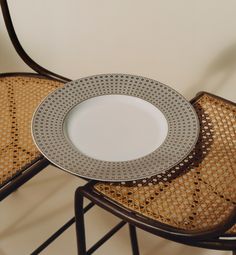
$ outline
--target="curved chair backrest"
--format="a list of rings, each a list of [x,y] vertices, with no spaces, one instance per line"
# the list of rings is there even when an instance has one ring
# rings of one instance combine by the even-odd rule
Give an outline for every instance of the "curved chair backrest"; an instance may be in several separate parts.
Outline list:
[[[14,47],[18,54],[21,58],[28,66],[39,74],[44,75],[47,77],[55,78],[63,82],[67,82],[71,80],[58,74],[52,72],[46,69],[35,62],[26,52],[23,48],[18,38],[14,28],[9,9],[7,2],[7,0],[0,0],[0,3],[5,23],[9,36]]]

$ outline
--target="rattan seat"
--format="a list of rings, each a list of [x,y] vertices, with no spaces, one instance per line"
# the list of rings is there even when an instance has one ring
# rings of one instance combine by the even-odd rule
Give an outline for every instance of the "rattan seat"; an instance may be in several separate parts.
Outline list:
[[[36,108],[43,98],[51,92],[62,85],[63,83],[39,75],[21,74],[16,75],[13,74],[9,75],[0,75],[0,100],[1,104],[0,109],[0,129],[1,133],[0,140],[0,187],[27,168],[41,157],[41,155],[34,144],[31,135],[31,122],[32,116]]]
[[[118,183],[92,181],[83,186],[77,188],[75,195],[75,215],[78,255],[91,254],[103,244],[123,226],[128,223],[132,251],[132,255],[140,255],[136,228],[179,243],[203,248],[221,250],[230,250],[236,255],[236,185],[235,181],[236,169],[236,163],[235,159],[236,149],[236,104],[206,92],[200,92],[191,102],[198,115],[200,126],[200,132],[198,141],[192,152],[180,163],[165,173],[137,181]],[[86,249],[85,223],[84,218],[87,207],[97,205],[122,220],[108,232],[90,248]],[[84,198],[92,202],[84,208]]]
[[[147,179],[130,183],[109,183],[99,182],[94,186],[95,190],[110,200],[122,207],[127,208],[137,214],[145,217],[171,226],[180,229],[196,232],[208,231],[224,225],[230,218],[235,211],[236,203],[236,106],[230,102],[221,99],[206,93],[195,101],[193,105],[198,115],[201,124],[199,140],[195,148],[189,156],[183,161],[166,173]],[[229,232],[236,235],[236,224]]]

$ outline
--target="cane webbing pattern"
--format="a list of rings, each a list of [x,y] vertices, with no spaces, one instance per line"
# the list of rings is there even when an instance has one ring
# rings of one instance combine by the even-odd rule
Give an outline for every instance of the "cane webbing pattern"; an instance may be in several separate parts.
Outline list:
[[[95,185],[96,190],[117,203],[137,213],[160,222],[182,229],[196,231],[210,230],[220,225],[225,223],[232,214],[236,206],[236,161],[235,157],[236,153],[236,106],[223,100],[207,94],[203,94],[193,105],[198,115],[200,122],[200,134],[198,142],[195,148],[186,159],[165,173],[140,181],[130,183],[104,183],[100,182]],[[176,174],[175,178],[172,178],[170,173]],[[236,231],[236,228],[232,228],[231,232]]]
[[[31,122],[32,116],[36,108],[43,98],[51,92],[62,85],[62,83],[53,80],[31,76],[24,75],[20,76],[8,76],[0,77],[0,133],[1,131],[0,140],[0,186],[7,182],[10,179],[41,156],[34,144],[31,135]]]

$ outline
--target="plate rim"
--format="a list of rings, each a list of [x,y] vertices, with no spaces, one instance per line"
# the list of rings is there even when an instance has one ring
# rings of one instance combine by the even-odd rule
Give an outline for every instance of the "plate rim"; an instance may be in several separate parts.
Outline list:
[[[153,79],[138,75],[122,73],[103,73],[99,74],[96,74],[83,77],[71,81],[66,83],[62,86],[49,93],[38,105],[35,110],[32,116],[31,123],[31,135],[34,143],[37,148],[43,156],[60,169],[75,176],[80,177],[87,180],[93,180],[105,182],[128,182],[140,180],[154,176],[158,174],[162,174],[177,165],[183,160],[187,157],[194,148],[199,138],[200,130],[200,124],[198,116],[193,106],[183,95],[173,88],[161,82],[157,81]],[[38,111],[44,102],[54,93],[62,88],[65,88],[75,82],[79,82],[82,80],[89,79],[95,77],[106,76],[104,77],[117,76],[115,75],[122,76],[126,76],[142,78],[165,86],[169,88],[173,91],[186,102],[191,109],[197,123],[196,130],[196,135],[194,141],[191,146],[185,154],[180,157],[178,161],[176,161],[172,164],[166,169],[162,171],[155,174],[142,177],[121,179],[113,179],[93,177],[76,172],[70,170],[60,164],[56,162],[47,155],[40,147],[37,142],[35,138],[34,131],[34,125],[35,117]],[[95,96],[88,97],[70,108],[67,112],[63,119],[63,123],[62,128],[63,128],[65,119],[67,114],[75,107],[79,104],[89,99],[101,96],[112,95],[119,95],[135,97],[145,101],[151,104],[159,110],[165,117],[167,121],[168,127],[168,131],[166,136],[163,142],[158,148],[151,152],[143,156],[136,159],[129,160],[123,161],[109,161],[96,159],[86,155],[79,151],[79,153],[94,161],[109,162],[109,163],[124,162],[124,163],[139,160],[151,154],[160,148],[165,145],[165,142],[168,137],[169,129],[169,121],[164,112],[159,108],[151,102],[144,99],[136,95],[130,95],[119,93],[111,93],[109,94],[102,94]],[[68,138],[64,135],[65,139],[68,140]],[[67,142],[71,145],[70,141]]]

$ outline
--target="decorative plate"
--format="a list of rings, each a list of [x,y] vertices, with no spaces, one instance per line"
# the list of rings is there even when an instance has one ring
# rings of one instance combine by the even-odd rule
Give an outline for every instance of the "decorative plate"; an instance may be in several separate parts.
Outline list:
[[[170,169],[184,159],[194,147],[197,141],[199,132],[199,121],[194,109],[188,101],[181,95],[171,88],[161,83],[154,80],[138,76],[123,74],[104,74],[84,78],[67,83],[64,87],[60,88],[48,95],[35,111],[32,122],[32,132],[35,143],[44,156],[54,164],[64,170],[75,175],[90,179],[105,181],[127,181],[136,180],[152,176]],[[139,151],[132,152],[133,147],[130,149],[131,157],[127,156],[124,161],[120,161],[118,157],[107,157],[102,151],[109,152],[110,148],[106,146],[112,138],[112,130],[109,134],[109,129],[105,130],[106,124],[102,122],[105,131],[101,134],[97,135],[98,140],[94,142],[98,150],[94,153],[89,153],[89,146],[86,145],[86,141],[80,133],[76,134],[76,126],[87,120],[83,113],[83,109],[87,109],[86,106],[91,100],[96,100],[91,103],[98,107],[102,103],[104,98],[108,99],[110,105],[119,103],[123,104],[120,108],[125,107],[125,103],[130,102],[131,106],[139,104],[141,109],[152,111],[151,116],[156,111],[155,122],[159,131],[154,139],[156,146],[148,148],[146,155],[142,156]],[[136,141],[138,136],[143,139],[150,137],[148,129],[143,133],[137,133]],[[91,133],[91,139],[96,139],[97,128],[93,128],[95,133]],[[142,144],[135,143],[137,149],[142,149]],[[81,151],[79,142],[84,143],[84,147]],[[117,144],[117,147],[122,149],[122,144]],[[112,112],[114,108],[110,107],[108,111]],[[129,155],[129,150],[122,155]],[[88,123],[80,130],[86,129]],[[116,121],[118,117],[110,121]],[[107,139],[106,134],[111,137]],[[127,130],[124,128],[123,133]],[[132,135],[132,131],[128,136]]]

